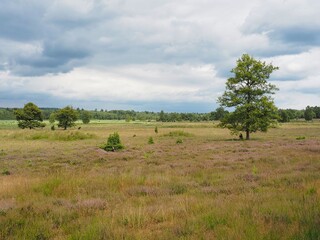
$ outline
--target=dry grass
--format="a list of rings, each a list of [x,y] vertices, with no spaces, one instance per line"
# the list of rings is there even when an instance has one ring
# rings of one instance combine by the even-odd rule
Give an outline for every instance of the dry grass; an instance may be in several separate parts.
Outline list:
[[[10,127],[0,127],[0,171],[10,173],[0,175],[0,239],[320,239],[320,126],[319,122],[285,124],[271,130],[266,134],[253,134],[253,141],[237,141],[226,130],[215,128],[212,123],[165,123],[127,124],[105,123],[82,125],[79,136],[91,136],[86,138],[67,139],[54,136],[74,136],[78,130],[58,131],[52,132],[48,129],[40,130],[21,130]],[[119,132],[125,149],[119,152],[105,152],[98,147],[115,131]],[[148,144],[148,139],[152,135],[155,144]],[[176,143],[178,138],[183,140],[181,144]],[[159,133],[153,131],[157,124]],[[32,138],[39,135],[50,137]],[[301,135],[305,139],[297,140]]]

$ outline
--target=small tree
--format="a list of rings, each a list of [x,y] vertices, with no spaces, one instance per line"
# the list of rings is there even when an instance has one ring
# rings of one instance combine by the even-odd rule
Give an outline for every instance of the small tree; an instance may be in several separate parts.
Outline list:
[[[246,133],[246,140],[250,139],[250,133],[258,131],[266,131],[272,124],[276,123],[277,116],[277,109],[274,104],[273,100],[269,95],[274,93],[274,91],[278,90],[275,85],[267,83],[267,79],[269,79],[270,75],[273,71],[279,69],[271,64],[255,60],[255,59],[247,54],[244,54],[237,62],[237,66],[230,72],[234,73],[234,77],[229,78],[226,83],[226,90],[222,96],[217,100],[222,106],[235,108],[234,112],[227,114],[221,121],[220,126],[230,129],[233,133],[237,133],[243,131]]]
[[[91,116],[91,113],[88,111],[82,111],[81,114],[81,119],[84,124],[89,124]]]
[[[119,150],[124,148],[124,147],[121,142],[119,134],[117,132],[113,132],[115,133],[109,135],[108,139],[106,144],[101,147],[102,148],[107,151],[114,151]]]
[[[164,122],[166,121],[166,116],[163,110],[162,109],[159,115],[159,121]]]
[[[68,127],[71,127],[75,125],[75,120],[76,122],[78,118],[78,114],[72,107],[68,106],[64,108],[59,110],[55,113],[56,118],[58,121],[58,127],[64,128],[65,131]]]
[[[156,126],[154,130],[157,135],[158,133],[158,127]]]
[[[148,144],[154,144],[154,141],[152,137],[149,137],[148,142]]]
[[[51,113],[49,117],[49,122],[50,124],[54,124],[56,120],[56,118],[55,113]]]
[[[32,129],[42,127],[46,126],[44,125],[46,124],[42,123],[43,119],[42,113],[40,109],[34,104],[30,102],[26,104],[25,104],[23,109],[18,109],[14,111],[14,113],[18,122],[19,129],[20,128],[24,129],[27,128]]]

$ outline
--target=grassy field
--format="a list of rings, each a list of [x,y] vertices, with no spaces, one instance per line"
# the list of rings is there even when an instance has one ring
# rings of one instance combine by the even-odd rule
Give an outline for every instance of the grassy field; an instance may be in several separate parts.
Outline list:
[[[307,123],[301,122],[284,124],[266,133],[253,134],[251,141],[240,141],[232,137],[227,130],[216,128],[213,123],[154,123],[96,122],[66,131],[60,130],[52,131],[47,127],[41,130],[19,130],[13,121],[0,122],[0,239],[217,239],[320,239],[320,122]],[[125,149],[119,152],[106,152],[98,147],[107,141],[108,134],[118,131]],[[154,139],[154,144],[148,143],[150,137]],[[158,135],[153,131],[158,126]]]

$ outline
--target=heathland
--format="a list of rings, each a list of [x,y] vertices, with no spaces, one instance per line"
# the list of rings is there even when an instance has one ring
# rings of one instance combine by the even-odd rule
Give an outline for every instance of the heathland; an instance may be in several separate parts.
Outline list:
[[[253,133],[251,141],[242,141],[230,135],[228,130],[217,128],[214,123],[206,122],[191,123],[181,122],[177,123],[102,121],[96,121],[86,125],[78,123],[77,127],[69,130],[60,130],[51,131],[49,125],[45,129],[29,130],[18,129],[16,121],[0,121],[0,239],[320,239],[320,122],[294,122],[281,124],[265,133]],[[107,152],[99,147],[107,141],[107,137],[117,131],[125,148],[121,151]]]

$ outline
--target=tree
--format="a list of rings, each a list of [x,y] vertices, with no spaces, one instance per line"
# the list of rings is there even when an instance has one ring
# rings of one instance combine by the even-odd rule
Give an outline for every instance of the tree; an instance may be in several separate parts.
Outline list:
[[[81,114],[81,119],[84,124],[89,124],[91,116],[91,113],[88,111],[82,111]]]
[[[162,109],[159,115],[159,121],[163,122],[167,121],[166,120],[165,114],[163,110]]]
[[[55,113],[51,113],[49,117],[49,122],[50,124],[54,124],[56,119]]]
[[[288,122],[290,122],[290,117],[288,111],[283,109],[280,109],[278,113],[279,115],[279,121],[283,123]]]
[[[245,53],[237,62],[237,66],[230,71],[234,73],[234,77],[229,78],[226,83],[226,89],[223,95],[217,100],[222,106],[235,108],[234,112],[227,114],[221,121],[220,126],[228,128],[234,133],[238,133],[242,131],[246,132],[246,139],[249,140],[251,132],[261,131],[265,132],[272,124],[276,123],[277,113],[277,109],[274,104],[273,100],[270,96],[270,94],[274,94],[274,91],[278,90],[275,85],[268,83],[267,80],[272,72],[279,68],[269,64],[257,60]]]
[[[218,107],[220,108],[217,108],[213,114],[214,116],[213,115],[213,120],[220,120],[224,118],[227,113],[228,115],[228,111],[227,111],[222,107]]]
[[[25,104],[23,109],[18,109],[14,111],[14,113],[18,122],[18,126],[23,129],[27,128],[32,129],[42,127],[46,126],[44,125],[46,124],[42,123],[43,119],[42,113],[40,109],[34,103],[28,102],[30,103]]]
[[[78,118],[78,114],[72,107],[68,106],[64,108],[59,110],[55,113],[56,120],[58,120],[58,127],[64,128],[65,131],[68,127],[71,127],[75,125],[75,120],[76,122]]]
[[[315,119],[316,115],[312,108],[313,107],[307,106],[305,111],[304,113],[304,117],[306,121],[312,121],[313,119],[314,117]]]

